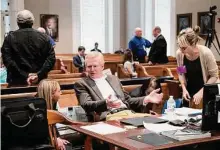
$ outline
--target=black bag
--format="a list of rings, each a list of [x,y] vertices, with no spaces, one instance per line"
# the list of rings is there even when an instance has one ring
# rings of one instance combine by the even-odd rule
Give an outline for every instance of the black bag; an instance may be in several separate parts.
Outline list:
[[[44,99],[40,98],[36,98],[32,97],[34,98],[23,98],[9,99],[1,100],[2,104],[1,108],[1,112],[2,122],[1,121],[2,128],[1,133],[2,149],[6,150],[9,149],[26,149],[30,150],[41,149],[53,149],[53,147],[49,145],[50,142],[48,126],[47,115],[46,101]]]

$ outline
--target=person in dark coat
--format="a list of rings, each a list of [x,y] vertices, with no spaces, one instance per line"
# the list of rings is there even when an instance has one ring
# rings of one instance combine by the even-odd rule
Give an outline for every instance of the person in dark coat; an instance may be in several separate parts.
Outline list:
[[[150,65],[159,64],[163,64],[168,63],[167,50],[167,43],[164,37],[161,33],[161,28],[158,26],[156,26],[153,30],[153,35],[155,38],[154,42],[152,44],[150,52],[148,58],[148,64]]]
[[[76,65],[74,66],[78,68],[80,73],[83,72],[84,72],[84,68],[85,64],[84,61],[85,63],[85,47],[81,46],[79,46],[78,49],[78,54],[74,57],[73,58],[73,64]]]
[[[49,37],[45,34],[41,33],[36,30],[32,28],[34,21],[34,16],[30,11],[26,10],[21,10],[23,11],[18,12],[17,18],[17,22],[19,29],[15,31],[11,32],[5,37],[3,45],[1,49],[2,56],[3,62],[7,69],[7,83],[11,86],[18,86],[29,85],[34,84],[47,77],[48,72],[54,67],[55,61],[55,53],[50,41]]]

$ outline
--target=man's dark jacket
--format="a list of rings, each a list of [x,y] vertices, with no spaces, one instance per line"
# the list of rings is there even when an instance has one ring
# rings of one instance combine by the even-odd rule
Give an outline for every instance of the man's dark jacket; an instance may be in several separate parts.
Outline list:
[[[159,63],[157,64],[161,64],[168,63],[167,50],[167,43],[163,35],[159,35],[152,44],[150,52],[148,58],[149,58],[148,61],[150,61],[154,64]]]
[[[28,83],[26,82],[29,73],[37,73],[39,80],[46,78],[48,73],[53,67],[55,63],[55,53],[53,47],[51,46],[49,37],[45,34],[41,33],[36,30],[32,28],[22,28],[24,29],[19,29],[13,32],[10,32],[8,36],[5,39],[2,48],[1,48],[3,63],[6,67],[8,76],[7,77],[7,82],[11,85],[25,85]]]
[[[77,55],[73,57],[73,63],[75,66],[76,67],[77,67],[80,73],[84,72],[84,68],[85,64],[83,64],[79,55]],[[85,57],[84,58],[85,60]]]

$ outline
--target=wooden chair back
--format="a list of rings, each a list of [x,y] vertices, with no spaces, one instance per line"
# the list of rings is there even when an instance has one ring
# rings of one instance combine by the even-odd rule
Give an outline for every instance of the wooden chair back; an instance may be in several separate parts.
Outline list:
[[[139,86],[143,86],[140,84],[136,84],[138,85],[129,85],[123,86],[123,88],[126,92],[130,92],[136,88],[141,87]]]
[[[85,125],[88,123],[78,122],[74,121],[69,119],[64,115],[58,112],[59,111],[51,110],[47,110],[47,116],[49,129],[50,139],[52,146],[54,146],[57,150],[59,149],[57,145],[57,134],[55,125],[56,123],[60,123],[68,125],[75,125],[79,124],[81,125]]]
[[[168,74],[166,70],[165,71],[164,67],[160,66],[144,66],[145,71],[146,69],[147,74],[157,77],[164,76],[168,76]]]
[[[174,80],[179,80],[178,74],[176,68],[166,68],[167,72],[169,72],[170,76],[174,77]]]
[[[51,70],[48,74],[48,75],[53,74],[63,74],[65,73],[61,70]]]
[[[149,77],[152,76],[148,74],[145,69],[144,66],[140,65],[142,64],[137,64],[135,68],[135,72],[136,71],[139,78],[142,77]]]
[[[127,78],[131,78],[130,74],[125,70],[123,64],[118,64],[117,68],[118,78],[120,79]]]

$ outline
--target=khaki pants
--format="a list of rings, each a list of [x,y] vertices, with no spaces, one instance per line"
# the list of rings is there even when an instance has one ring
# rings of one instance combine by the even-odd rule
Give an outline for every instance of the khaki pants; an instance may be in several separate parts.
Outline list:
[[[133,112],[130,110],[123,110],[125,111],[121,111],[113,114],[110,114],[106,116],[106,120],[117,120],[125,118],[132,118],[139,117],[152,116],[150,114],[142,113],[137,113]]]

